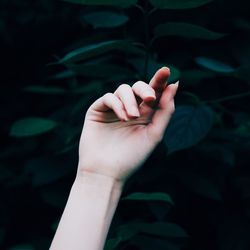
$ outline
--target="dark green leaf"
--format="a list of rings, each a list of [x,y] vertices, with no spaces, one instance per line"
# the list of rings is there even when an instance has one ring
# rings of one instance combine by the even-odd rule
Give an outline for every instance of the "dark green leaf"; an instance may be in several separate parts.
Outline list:
[[[35,249],[32,245],[27,243],[28,244],[20,244],[13,246],[7,249],[12,250],[34,250]]]
[[[190,147],[196,144],[205,137],[211,128],[213,124],[214,119],[214,115],[212,111],[209,107],[203,106],[178,106],[176,110],[165,133],[164,140],[168,148],[169,153]]]
[[[216,72],[223,73],[231,73],[235,71],[235,69],[231,66],[225,63],[214,59],[203,57],[197,57],[196,59],[195,57],[195,62],[200,65],[204,67],[205,68],[209,69]]]
[[[179,250],[184,249],[183,246],[185,244],[182,244],[186,241],[185,239],[176,241],[172,241],[167,239],[157,238],[153,236],[148,235],[144,235],[140,234],[130,240],[129,243],[131,243],[139,247],[139,249],[148,250],[156,249],[159,250]]]
[[[93,12],[89,14],[84,15],[84,20],[96,28],[111,28],[118,27],[124,24],[129,20],[127,16],[123,14],[109,11],[100,11],[98,12]]]
[[[195,8],[203,5],[213,1],[214,0],[150,0],[151,4],[157,8],[164,9],[186,9]]]
[[[65,89],[58,87],[48,87],[35,85],[33,86],[28,86],[24,88],[24,90],[32,93],[45,94],[64,94],[66,92]]]
[[[121,40],[115,40],[111,41],[107,41],[95,44],[93,44],[80,48],[77,49],[70,52],[59,61],[61,63],[70,64],[68,63],[73,63],[84,60],[89,59],[107,52],[114,50],[124,51],[129,53],[144,54],[143,50],[136,47],[131,43],[129,41]]]
[[[240,195],[241,199],[245,200],[250,199],[250,177],[248,176],[239,176],[233,180],[234,187],[236,188]]]
[[[180,70],[174,66],[167,63],[161,62],[156,61],[154,58],[150,57],[148,60],[147,73],[147,77],[150,78],[153,76],[158,69],[164,66],[166,66],[170,68],[171,73],[169,81],[171,83],[176,81],[180,78],[181,74]],[[146,57],[140,57],[138,58],[134,58],[130,61],[131,63],[135,68],[138,72],[138,74],[142,74],[144,72],[145,58]],[[148,80],[150,80],[149,78]]]
[[[11,136],[20,137],[34,136],[42,134],[47,132],[55,128],[58,124],[54,121],[48,119],[36,117],[30,117],[28,118],[22,119],[17,121],[12,125],[10,133]]]
[[[5,229],[4,228],[0,228],[0,243],[1,245],[4,241],[5,233]]]
[[[92,81],[87,84],[82,86],[76,87],[73,91],[73,93],[80,94],[89,94],[94,93],[99,94],[100,92],[100,95],[103,88],[103,82],[99,81]],[[86,98],[83,101],[81,98],[78,108],[82,108],[86,102],[88,98],[84,97]],[[73,107],[73,109],[72,112],[74,109]]]
[[[56,182],[58,180],[66,176],[72,171],[73,167],[73,166],[69,164],[65,164],[65,161],[65,160],[58,158],[53,158],[38,157],[33,159],[28,160],[25,166],[24,170],[26,174],[31,175],[32,184],[34,187],[38,187]],[[50,194],[50,198],[47,197],[49,200],[53,194]],[[60,167],[64,164],[64,168]],[[58,202],[54,201],[54,204]]]
[[[167,36],[177,36],[190,39],[196,39],[213,40],[221,38],[226,35],[212,31],[200,26],[187,23],[175,22],[169,22],[167,23],[159,24],[155,29],[155,34],[156,38]]]
[[[50,79],[56,79],[58,80],[71,78],[75,76],[74,72],[70,70],[65,70],[57,74],[51,76]]]
[[[145,201],[161,201],[172,204],[173,205],[174,203],[170,196],[168,194],[159,192],[151,193],[141,193],[137,192],[139,193],[133,193],[122,199],[125,200],[135,200],[140,201],[138,200]]]
[[[195,69],[190,70],[182,71],[182,75],[183,81],[185,84],[194,85],[200,83],[204,80],[206,79],[215,77],[215,73],[214,72]]]
[[[123,66],[114,65],[106,63],[104,64],[72,64],[67,66],[78,75],[88,76],[89,77],[97,77],[104,78],[111,77],[111,78],[115,75],[129,75],[129,76],[133,75],[133,71]]]
[[[64,1],[78,4],[87,5],[103,5],[111,6],[124,7],[122,8],[128,7],[137,3],[137,0],[115,0],[117,1],[111,0],[62,0]]]
[[[179,226],[177,224],[171,223],[164,223],[159,222],[155,223],[130,223],[123,225],[119,227],[117,233],[120,238],[127,240],[132,237],[138,233],[145,233],[156,236],[171,239],[184,238],[188,237],[187,233]]]
[[[105,245],[104,250],[115,250],[121,242],[121,239],[119,238],[115,238],[107,240]]]
[[[10,179],[13,175],[12,171],[10,170],[11,169],[1,164],[0,167],[0,181],[2,182],[7,179]],[[1,232],[0,234],[1,236]],[[1,239],[0,241],[1,243]]]
[[[210,180],[203,177],[199,176],[195,174],[183,173],[183,175],[181,176],[179,176],[179,178],[185,186],[185,188],[193,192],[202,196],[216,201],[220,201],[222,200],[222,196],[220,191],[218,187],[211,181]]]
[[[234,72],[234,76],[240,79],[244,80],[248,82],[250,82],[250,65],[245,65],[243,66],[242,66],[236,69],[235,74]]]
[[[45,186],[41,189],[40,194],[43,200],[47,203],[53,206],[60,208],[60,209],[64,207],[66,203],[68,194],[67,192],[67,188],[64,187],[68,185],[63,185],[60,183],[53,183],[53,185],[52,187],[51,185]],[[33,173],[31,169],[30,169],[33,175],[33,185],[36,184],[38,184],[38,182],[35,183],[34,181],[34,177],[35,171]],[[36,180],[37,179],[39,178],[38,175],[39,174],[38,172]],[[44,182],[40,182],[40,184],[45,184]],[[53,175],[53,171],[51,171],[52,176]],[[39,170],[42,171],[42,169]]]

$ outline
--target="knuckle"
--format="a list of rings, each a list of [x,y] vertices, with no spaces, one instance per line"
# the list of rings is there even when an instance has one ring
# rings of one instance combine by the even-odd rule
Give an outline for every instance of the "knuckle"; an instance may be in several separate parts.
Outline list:
[[[112,98],[113,97],[113,93],[109,92],[105,93],[107,94],[104,94],[103,98],[107,99],[105,98],[109,99],[107,98]]]
[[[134,83],[133,86],[134,87],[140,86],[146,84],[146,83],[142,81],[138,81]]]
[[[155,94],[155,90],[148,84],[142,81],[137,81],[132,87],[133,89],[137,89],[141,91],[149,91]]]
[[[132,87],[134,89],[139,89],[148,85],[149,86],[148,84],[142,81],[138,81],[134,83]]]
[[[131,88],[129,84],[121,84],[118,88],[117,90],[126,90]]]

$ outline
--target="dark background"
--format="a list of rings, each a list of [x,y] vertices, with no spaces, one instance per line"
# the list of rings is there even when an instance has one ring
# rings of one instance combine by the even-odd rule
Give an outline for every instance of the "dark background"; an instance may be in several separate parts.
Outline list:
[[[246,1],[207,0],[145,1],[84,1],[89,4],[75,4],[78,0],[59,1],[53,0],[0,0],[0,56],[1,60],[0,89],[0,115],[1,119],[0,144],[0,249],[48,249],[75,176],[78,157],[78,144],[85,112],[92,102],[105,93],[113,91],[122,83],[132,84],[138,80],[148,81],[160,66],[169,66],[172,72],[170,83],[180,79],[180,86],[176,101],[176,111],[164,139],[141,170],[131,178],[122,195],[129,198],[120,202],[110,231],[107,249],[230,250],[250,250],[250,171],[249,167],[250,133],[250,92],[249,85],[250,31],[249,8]],[[128,196],[137,192],[141,193],[134,196]]]

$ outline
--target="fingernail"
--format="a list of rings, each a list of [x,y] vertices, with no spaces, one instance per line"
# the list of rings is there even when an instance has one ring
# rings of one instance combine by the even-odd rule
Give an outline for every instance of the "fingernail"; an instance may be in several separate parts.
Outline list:
[[[166,66],[163,66],[162,69],[167,69],[170,73],[170,68]]]
[[[137,107],[132,106],[131,109],[130,114],[131,112],[131,115],[138,117],[140,116],[140,114]]]
[[[177,86],[178,88],[179,84],[179,80],[174,83],[173,84]]]
[[[176,82],[172,84],[176,86],[176,87],[174,91],[174,95],[175,97],[179,84],[179,80]]]

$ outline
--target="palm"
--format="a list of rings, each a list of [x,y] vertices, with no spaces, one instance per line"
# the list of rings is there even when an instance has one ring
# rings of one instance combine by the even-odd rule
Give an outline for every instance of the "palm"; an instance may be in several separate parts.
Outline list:
[[[150,97],[142,98],[141,103],[137,102],[140,117],[135,117],[131,116],[127,112],[128,121],[121,121],[117,114],[117,110],[113,110],[104,105],[101,106],[98,102],[90,107],[86,115],[84,126],[81,137],[79,150],[80,160],[79,165],[86,171],[96,172],[105,175],[111,176],[118,179],[126,179],[143,164],[162,137],[165,128],[170,118],[172,111],[171,107],[166,111],[163,106],[170,103],[165,103],[173,100],[172,99],[160,101],[163,97],[161,92],[165,92],[165,100],[168,95],[172,95],[172,91],[164,91],[165,87],[160,91],[155,91],[156,99],[160,100],[159,104],[156,106],[152,104],[155,99]]]

